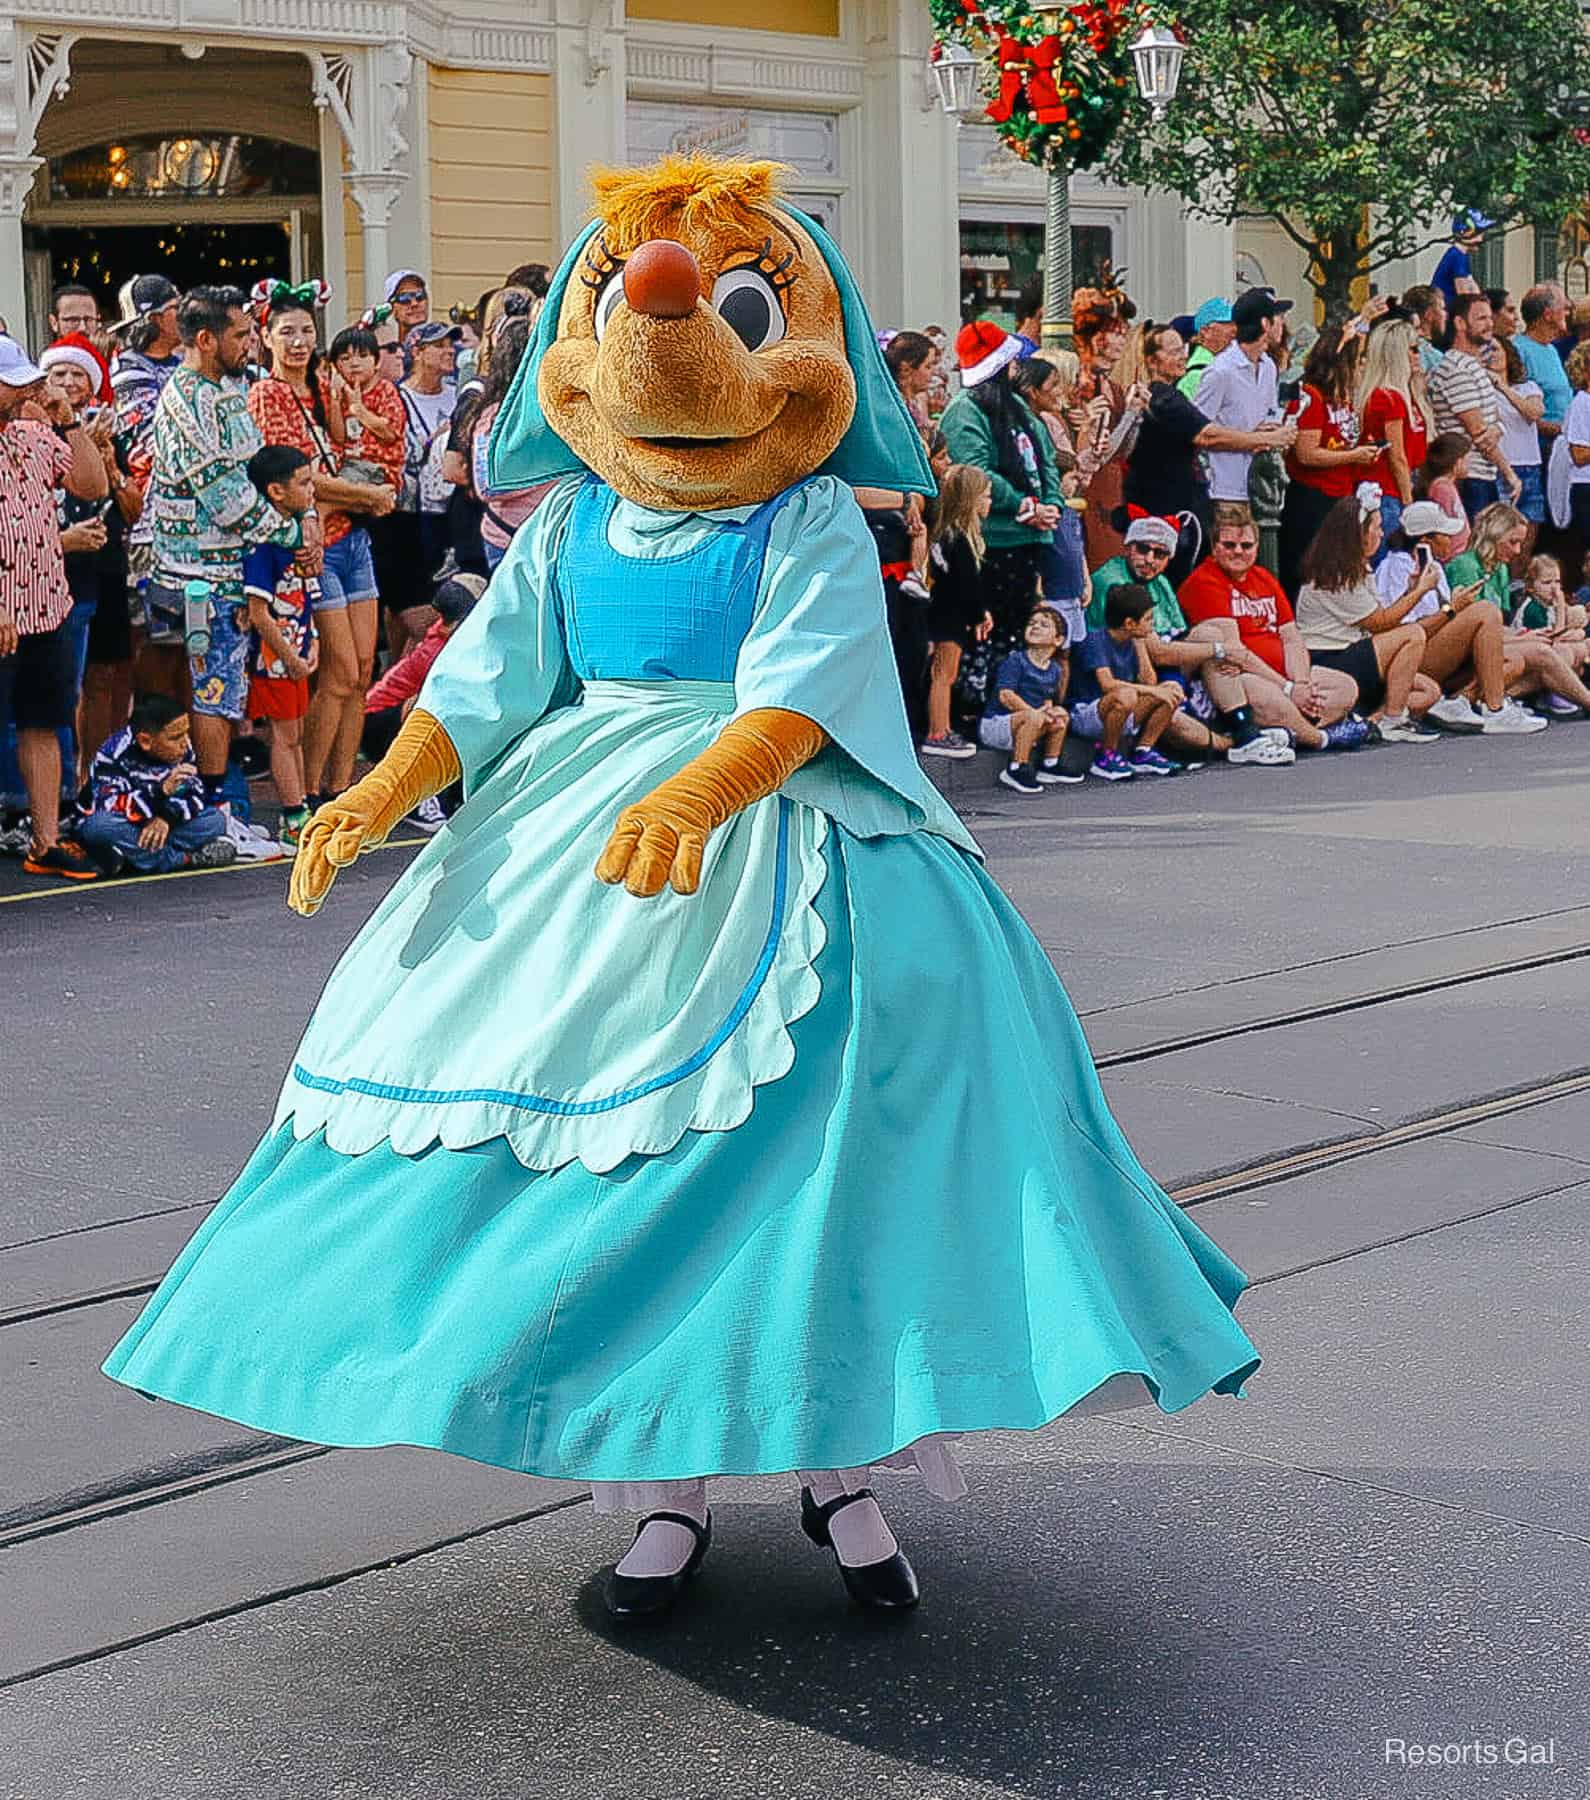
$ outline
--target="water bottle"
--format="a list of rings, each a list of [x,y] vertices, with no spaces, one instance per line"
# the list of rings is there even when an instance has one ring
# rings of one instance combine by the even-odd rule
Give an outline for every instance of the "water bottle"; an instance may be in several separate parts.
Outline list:
[[[184,634],[186,651],[190,658],[201,659],[207,655],[211,641],[210,621],[211,607],[211,585],[203,580],[194,579],[184,583]]]

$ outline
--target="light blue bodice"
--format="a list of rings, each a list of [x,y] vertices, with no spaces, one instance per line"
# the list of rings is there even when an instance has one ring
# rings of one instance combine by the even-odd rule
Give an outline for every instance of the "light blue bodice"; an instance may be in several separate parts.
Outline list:
[[[617,493],[593,477],[579,487],[559,548],[555,568],[558,608],[571,666],[580,680],[660,680],[733,681],[738,654],[754,620],[772,521],[797,489],[788,489],[756,508],[743,520],[719,519],[688,547],[670,554],[642,556],[615,549],[611,540]]]

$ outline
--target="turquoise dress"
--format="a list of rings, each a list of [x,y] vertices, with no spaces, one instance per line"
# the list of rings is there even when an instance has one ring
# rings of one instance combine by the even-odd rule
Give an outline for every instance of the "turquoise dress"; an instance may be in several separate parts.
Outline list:
[[[537,1475],[624,1484],[877,1464],[945,1434],[1036,1426],[1105,1398],[1180,1410],[1208,1391],[1236,1393],[1259,1359],[1231,1314],[1244,1277],[1143,1172],[1108,1112],[1081,1030],[1047,958],[915,761],[893,667],[875,555],[849,489],[819,475],[764,506],[703,515],[647,511],[588,477],[563,481],[517,538],[484,599],[437,660],[419,702],[446,726],[464,766],[466,803],[400,877],[333,973],[287,1076],[274,1126],[104,1367],[131,1387],[273,1432],[338,1445],[422,1444]],[[638,899],[591,873],[619,812],[710,745],[728,718],[767,706],[804,712],[833,740],[819,757],[712,837],[698,894]]]

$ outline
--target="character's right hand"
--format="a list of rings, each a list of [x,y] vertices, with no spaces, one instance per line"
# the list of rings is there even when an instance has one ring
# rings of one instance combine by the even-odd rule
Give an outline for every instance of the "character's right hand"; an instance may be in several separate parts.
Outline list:
[[[303,916],[312,916],[326,898],[339,870],[353,862],[370,841],[374,812],[368,797],[361,798],[362,781],[319,809],[303,832],[291,874],[288,899],[290,907]]]

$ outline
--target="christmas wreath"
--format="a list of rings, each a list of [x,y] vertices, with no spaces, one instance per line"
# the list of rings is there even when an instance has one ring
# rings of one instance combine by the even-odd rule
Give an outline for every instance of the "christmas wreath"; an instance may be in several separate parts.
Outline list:
[[[979,57],[986,69],[987,114],[1014,155],[1039,167],[1062,162],[1074,168],[1089,168],[1100,158],[1118,127],[1135,87],[1129,46],[1144,27],[1153,23],[1153,8],[1142,0],[1080,0],[1059,13],[1038,14],[1020,0],[928,0],[938,39],[963,45]]]

